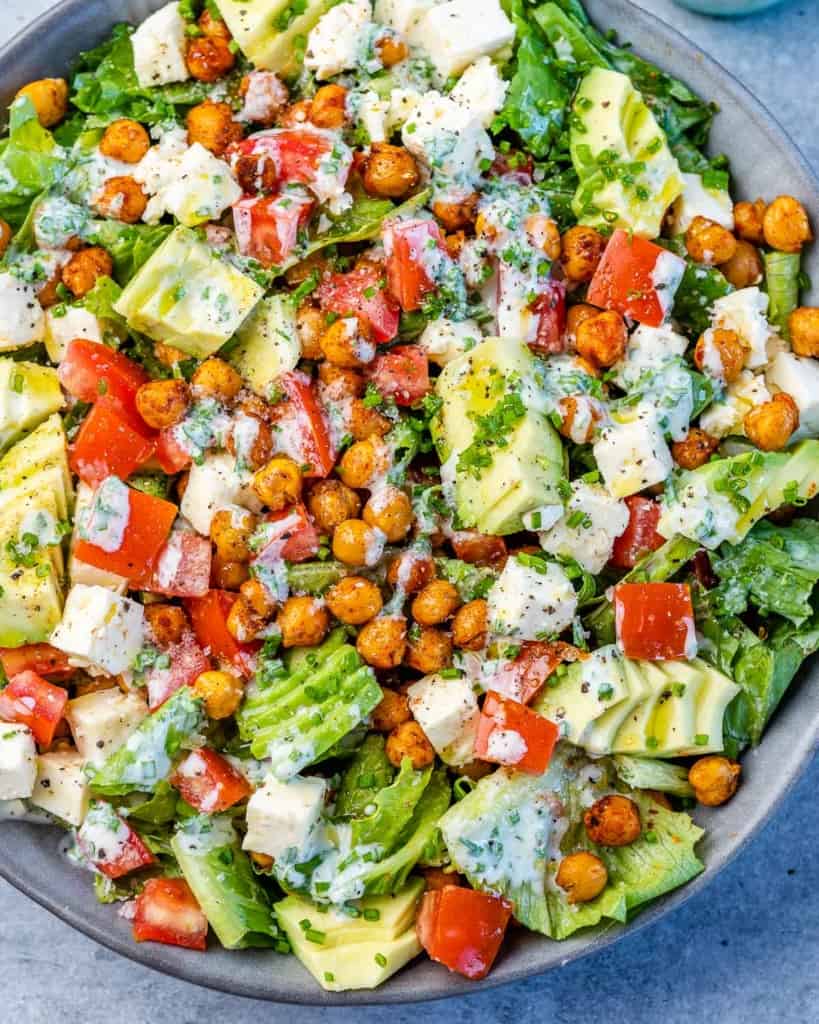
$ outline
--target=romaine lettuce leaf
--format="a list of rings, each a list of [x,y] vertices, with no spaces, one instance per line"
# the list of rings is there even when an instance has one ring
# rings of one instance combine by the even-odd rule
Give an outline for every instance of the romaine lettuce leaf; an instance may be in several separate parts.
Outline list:
[[[685,767],[658,759],[628,755],[614,755],[613,760],[616,772],[621,781],[632,788],[639,789],[648,789],[666,793],[685,798],[694,796],[694,791],[688,780],[688,772]]]
[[[335,816],[342,819],[356,816],[364,813],[364,808],[373,803],[374,796],[383,788],[391,785],[396,771],[386,756],[384,736],[376,733],[370,733],[354,756],[341,781],[336,800]]]
[[[171,225],[124,224],[115,220],[92,221],[86,232],[86,240],[93,244],[102,246],[110,253],[114,263],[114,276],[120,285],[125,286],[134,276],[166,239],[173,229]]]
[[[413,816],[414,811],[430,780],[433,767],[418,771],[414,770],[410,758],[403,758],[398,775],[390,784],[380,789],[374,796],[370,804],[365,806],[362,813],[351,821],[353,843],[357,846],[377,843],[387,850],[392,850],[401,834]]]
[[[20,227],[26,218],[34,198],[44,192],[58,179],[64,168],[64,152],[47,129],[41,126],[31,99],[20,97],[11,105],[9,120],[9,136],[0,143],[0,216],[13,227]]]

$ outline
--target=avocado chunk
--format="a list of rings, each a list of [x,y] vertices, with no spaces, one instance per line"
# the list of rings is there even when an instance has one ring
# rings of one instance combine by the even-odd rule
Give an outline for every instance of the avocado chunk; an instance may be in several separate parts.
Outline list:
[[[253,391],[262,398],[270,399],[278,379],[284,374],[295,369],[301,355],[301,347],[296,328],[296,313],[292,302],[285,295],[275,295],[262,300],[237,334],[237,344],[231,348],[229,360]]]
[[[64,401],[56,370],[29,362],[0,359],[0,453],[6,449],[28,431],[34,428],[49,416],[62,408]]]
[[[572,205],[579,222],[599,227],[621,227],[652,240],[660,234],[664,216],[673,202],[682,194],[684,183],[679,166],[669,147],[666,136],[639,91],[635,89],[628,76],[616,71],[597,67],[590,70],[580,83],[574,102],[574,118],[570,134],[570,153],[580,183]]]
[[[337,0],[308,0],[300,5],[288,0],[244,0],[240,3],[229,1],[220,5],[220,11],[237,44],[248,59],[259,68],[274,71],[287,77],[297,74],[299,67],[297,40],[311,31],[321,16],[331,8]]]
[[[694,710],[694,745],[680,750],[680,755],[700,755],[723,750],[722,731],[724,714],[727,707],[740,690],[731,680],[702,660],[697,659],[691,662],[665,662],[657,666],[671,682],[672,686],[695,686],[696,702]]]
[[[359,915],[355,917],[331,908],[325,913],[320,913],[314,903],[292,894],[275,905],[276,913],[296,955],[326,991],[376,988],[422,951],[415,930],[415,917],[424,886],[422,879],[413,879],[395,896],[368,897],[354,902]]]
[[[599,721],[629,701],[630,693],[622,668],[622,658],[613,644],[594,652],[589,658],[571,665],[559,676],[555,677],[555,685],[547,684],[534,706],[537,711],[560,726],[563,738],[575,744],[584,746],[589,730]]]
[[[176,228],[130,281],[114,307],[130,326],[156,340],[161,340],[197,358],[206,358],[229,340],[239,328],[263,295],[263,288],[249,277],[221,259],[194,231],[181,226]]]
[[[548,417],[548,400],[543,369],[526,345],[517,340],[492,338],[447,365],[437,380],[436,391],[444,404],[432,423],[433,436],[441,459],[443,483],[464,527],[474,527],[486,534],[503,535],[520,531],[526,514],[544,506],[561,504],[557,486],[565,478],[563,445]]]

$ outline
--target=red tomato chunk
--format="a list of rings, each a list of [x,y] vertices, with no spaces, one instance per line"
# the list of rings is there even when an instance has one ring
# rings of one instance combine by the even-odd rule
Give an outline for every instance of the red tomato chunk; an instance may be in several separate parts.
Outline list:
[[[359,316],[370,328],[373,342],[382,344],[393,340],[399,332],[400,306],[386,290],[385,270],[369,263],[346,274],[334,274],[327,277],[319,287],[317,294],[322,307],[325,311],[342,317]]]
[[[658,549],[665,543],[665,539],[657,532],[656,528],[661,512],[659,504],[653,500],[635,495],[624,499],[629,509],[630,519],[625,531],[615,540],[610,564],[616,568],[631,569],[647,554]]]
[[[412,406],[429,392],[430,384],[428,360],[424,351],[418,345],[399,345],[376,357],[369,370],[369,377],[382,396],[394,398],[398,406]]]
[[[68,697],[67,691],[63,688],[50,683],[33,671],[24,671],[12,678],[9,683],[0,693],[0,721],[19,723],[29,727],[37,743],[47,748],[52,743],[58,723],[62,720]]]
[[[515,768],[533,774],[542,774],[548,766],[559,737],[559,729],[550,721],[519,702],[490,691],[484,701],[475,744],[475,753],[481,759]]]
[[[448,886],[441,890],[425,892],[416,925],[419,940],[430,958],[471,979],[478,980],[487,976],[500,949],[511,914],[511,906],[504,900],[496,896],[456,886]]]
[[[281,195],[264,197],[256,196],[245,197],[235,203],[233,210],[238,246],[242,255],[254,258],[266,267],[283,266],[296,248],[300,232],[306,227],[316,203],[310,196],[298,192],[289,192]]]
[[[246,778],[226,759],[211,749],[201,748],[190,753],[180,762],[170,780],[185,801],[201,813],[210,814],[219,813],[248,798],[253,790]]]
[[[626,657],[645,660],[673,660],[693,657],[696,649],[694,616],[690,590],[688,584],[660,583],[620,584],[615,587],[614,597],[617,643]]]
[[[134,361],[103,344],[82,339],[76,339],[70,342],[58,369],[60,382],[68,393],[78,400],[93,403],[103,396],[107,396],[119,404],[126,415],[130,413],[140,422],[135,405],[135,395],[139,388],[149,380],[147,373]]]
[[[151,941],[205,951],[208,923],[187,883],[181,878],[154,878],[147,881],[141,894],[137,897],[133,925],[133,934],[136,942]]]
[[[84,481],[94,487],[111,475],[125,480],[140,466],[150,459],[156,447],[147,427],[140,433],[123,416],[119,405],[115,400],[106,396],[98,400],[83,422],[70,451],[70,468]]]

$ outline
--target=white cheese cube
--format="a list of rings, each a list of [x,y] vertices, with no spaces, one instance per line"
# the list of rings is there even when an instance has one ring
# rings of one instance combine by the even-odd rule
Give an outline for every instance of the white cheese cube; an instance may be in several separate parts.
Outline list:
[[[136,729],[148,712],[147,704],[143,696],[137,692],[123,693],[117,686],[109,689],[89,693],[68,702],[66,716],[76,746],[85,762],[98,766],[120,747]]]
[[[389,99],[381,100],[376,92],[368,91],[358,96],[357,117],[367,134],[371,143],[383,142],[387,140],[388,134],[388,122],[391,104]]]
[[[785,352],[779,352],[773,361],[767,372],[767,379],[772,388],[785,392],[791,396],[798,406],[800,415],[800,424],[798,432],[795,436],[799,438],[819,436],[819,362],[812,358],[804,358]]]
[[[539,535],[541,547],[552,555],[573,558],[588,572],[595,574],[600,573],[611,557],[614,542],[625,530],[629,521],[629,511],[624,502],[610,496],[602,487],[575,480],[571,485],[573,493],[567,502],[565,514],[557,524]]]
[[[151,197],[143,215],[143,220],[148,223],[157,223],[166,213],[165,192],[173,188],[180,164],[188,148],[187,141],[187,134],[183,128],[176,127],[166,130],[154,128],[154,135],[159,137],[158,143],[150,148],[142,159],[131,172],[134,178]]]
[[[656,410],[651,406],[640,403],[634,411],[634,418],[628,421],[613,421],[604,427],[593,447],[594,456],[608,491],[617,498],[623,498],[664,481],[673,469],[673,459],[657,421]]]
[[[318,777],[294,778],[287,782],[282,782],[272,776],[267,778],[263,786],[254,792],[247,804],[247,831],[242,845],[244,849],[266,854],[277,860],[284,859],[288,851],[302,859],[311,849],[319,824],[327,793],[327,781]]]
[[[561,566],[549,563],[543,571],[521,564],[516,557],[510,557],[498,579],[489,592],[487,600],[489,627],[491,632],[521,640],[536,640],[560,633],[572,623],[577,607],[577,597],[571,582]]]
[[[503,11],[499,0],[450,0],[432,8],[421,19],[414,33],[414,42],[426,51],[442,80],[458,74],[482,56],[490,56],[514,41],[515,27]]]
[[[72,826],[78,827],[82,824],[88,809],[90,794],[88,780],[84,772],[82,755],[75,751],[54,751],[38,756],[37,761],[37,774],[31,798],[31,803]]]
[[[701,175],[693,173],[682,173],[683,191],[672,208],[673,229],[675,234],[684,234],[696,217],[701,216],[717,223],[730,231],[734,231],[734,203],[728,190],[704,187]]]
[[[455,766],[462,765],[474,760],[474,745],[480,713],[472,685],[467,678],[443,678],[437,675],[425,677],[407,689],[410,710],[432,745],[444,763]]]
[[[188,148],[178,165],[174,181],[163,193],[165,208],[187,227],[194,227],[210,220],[217,220],[223,212],[242,196],[242,190],[236,182],[228,165],[197,142]]]
[[[42,340],[45,335],[45,314],[38,300],[35,286],[27,283],[7,272],[1,272],[0,277],[0,351],[12,350]]]
[[[427,354],[430,360],[440,366],[444,366],[449,362],[475,347],[483,340],[480,326],[473,320],[455,321],[443,318],[429,323],[418,340],[418,344]]]
[[[240,505],[254,512],[260,511],[261,506],[253,491],[244,482],[236,470],[235,459],[226,452],[207,455],[201,464],[194,463],[191,467],[188,484],[180,506],[181,513],[199,533],[209,536],[212,519],[219,509],[232,505]]]
[[[139,85],[144,88],[187,80],[189,74],[185,59],[186,39],[185,30],[186,26],[179,10],[179,3],[173,2],[161,8],[141,23],[131,37],[134,61],[134,67]]]
[[[502,109],[509,86],[502,78],[497,67],[487,56],[481,58],[466,69],[459,81],[450,93],[450,98],[465,108],[486,127],[490,125],[496,114]]]
[[[72,543],[68,568],[71,584],[84,584],[90,586],[100,586],[110,589],[118,594],[124,594],[127,589],[128,581],[125,577],[99,568],[77,558],[74,552],[74,547],[79,533],[75,530],[72,536]],[[94,490],[87,484],[81,481],[77,485],[75,504],[74,519],[75,523],[81,523],[93,505],[94,499]]]
[[[688,345],[688,339],[675,331],[668,325],[656,327],[641,324],[631,334],[625,356],[614,368],[616,383],[625,390],[637,383],[644,373],[657,371],[672,358],[683,355]]]
[[[61,621],[51,636],[50,643],[70,656],[72,663],[85,668],[92,673],[116,675],[127,672],[143,645],[145,633],[145,620],[143,606],[104,587],[75,584],[68,593]]]
[[[766,366],[768,361],[768,343],[773,333],[767,319],[769,296],[755,286],[733,292],[714,301],[712,309],[712,323],[715,328],[734,330],[749,348],[745,364],[748,369],[756,369]]]
[[[33,790],[37,771],[37,753],[33,737],[28,727],[20,724],[11,724],[0,721],[0,800],[13,800],[30,798]]]
[[[748,370],[743,370],[737,378],[728,385],[724,397],[707,408],[700,417],[700,427],[714,437],[722,438],[730,434],[744,435],[744,418],[754,407],[770,400],[771,394],[766,386],[764,375],[755,375]]]
[[[413,88],[396,88],[391,91],[390,96],[389,114],[387,121],[387,131],[390,135],[398,128],[402,127],[406,121],[410,118],[423,98],[423,93]]]
[[[686,483],[679,488],[673,500],[664,505],[657,527],[658,532],[667,539],[682,535],[697,541],[710,550],[715,550],[725,541],[736,543],[741,539],[737,531],[740,511],[733,501],[733,496],[712,491],[696,474],[692,474]]]
[[[87,310],[81,307],[66,307],[62,315],[57,315],[53,307],[46,311],[46,319],[44,341],[49,358],[55,363],[59,363],[64,356],[69,343],[75,339],[85,339],[99,343],[103,340],[102,328],[98,319]]]
[[[494,159],[494,149],[491,141],[478,119],[461,105],[435,91],[425,94],[402,129],[402,137],[405,147],[434,173],[448,179],[465,184],[478,174],[481,161]]]
[[[438,0],[375,0],[375,7],[374,12],[376,21],[389,26],[405,37],[408,42],[415,44],[417,28],[423,18],[431,8],[435,6]]]
[[[318,81],[326,80],[346,70],[354,69],[359,63],[367,35],[366,29],[372,18],[371,0],[349,0],[330,9],[318,22],[308,36],[304,60],[305,67],[314,72]]]

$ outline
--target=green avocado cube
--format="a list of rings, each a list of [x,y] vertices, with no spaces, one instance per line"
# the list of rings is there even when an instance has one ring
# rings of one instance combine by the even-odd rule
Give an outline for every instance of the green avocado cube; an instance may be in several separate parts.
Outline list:
[[[0,453],[47,417],[63,408],[64,400],[56,369],[29,362],[16,362],[10,359],[0,359]]]
[[[256,67],[288,76],[295,75],[299,69],[297,40],[308,34],[322,16],[338,1],[336,0],[229,0],[220,6],[220,11],[236,42],[244,54]]]
[[[279,378],[284,374],[295,369],[301,356],[301,346],[297,332],[295,308],[287,296],[275,295],[262,300],[238,332],[236,345],[231,348],[229,360],[254,392],[262,398],[270,399]]]

